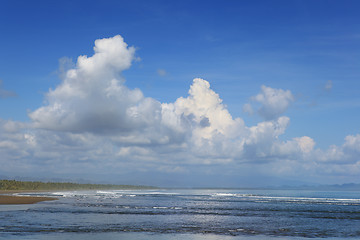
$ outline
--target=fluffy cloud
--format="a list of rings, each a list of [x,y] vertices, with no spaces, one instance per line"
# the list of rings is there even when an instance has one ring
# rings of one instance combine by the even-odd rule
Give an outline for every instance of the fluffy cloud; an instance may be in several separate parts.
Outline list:
[[[295,139],[295,140],[299,146],[302,152],[307,153],[311,152],[314,148],[315,144],[315,141],[311,138],[307,136],[302,136],[304,137],[296,138]]]
[[[193,83],[190,88],[188,98],[180,97],[173,103],[163,104],[162,107],[163,124],[177,131],[183,131],[188,147],[196,156],[204,158],[207,163],[210,157],[216,159],[223,158],[227,158],[242,150],[243,141],[242,137],[246,130],[243,120],[238,118],[234,120],[223,104],[219,96],[210,88],[210,84],[205,80],[198,78],[193,80]]]
[[[194,79],[189,91],[189,95],[187,98],[179,97],[174,104],[165,104],[164,107],[173,109],[174,113],[178,119],[180,118],[187,125],[194,130],[193,136],[198,139],[212,139],[217,134],[230,135],[230,129],[238,124],[243,124],[242,120],[240,119],[233,120],[230,114],[224,106],[218,94],[211,90],[209,82],[208,81],[198,78]]]
[[[252,102],[260,104],[260,106],[257,110],[258,114],[266,120],[270,120],[274,119],[278,117],[285,112],[294,100],[294,96],[292,94],[290,90],[276,89],[262,85],[261,88],[261,92],[257,95],[251,98]],[[245,104],[243,110],[251,114],[253,113],[253,109],[251,104]]]
[[[360,153],[360,134],[356,134],[358,135],[350,135],[345,138],[345,142],[343,146],[345,150],[350,151],[348,152]]]
[[[340,146],[336,146],[334,145],[330,146],[328,150],[324,153],[321,152],[319,159],[323,162],[328,163],[335,163],[343,165],[344,164],[349,164],[360,163],[360,157],[359,159],[360,149],[360,134],[356,134],[358,135],[349,135],[345,137],[344,145]]]
[[[185,98],[181,97],[177,99],[174,103],[166,104],[162,104],[162,112],[163,124],[180,131],[184,131],[188,148],[197,157],[203,158],[203,162],[209,162],[209,158],[217,161],[221,159],[225,162],[233,161],[242,162],[264,162],[279,158],[293,157],[295,156],[299,158],[313,150],[315,144],[314,140],[306,136],[298,138],[285,142],[279,141],[279,136],[285,133],[287,127],[290,121],[288,117],[280,117],[270,121],[261,122],[254,126],[248,127],[241,118],[234,119],[223,104],[219,95],[212,90],[209,83],[205,80],[198,78],[194,79],[189,91],[189,96]]]
[[[135,58],[135,51],[134,47],[128,47],[120,35],[111,38],[95,40],[94,55],[90,57],[84,56],[80,56],[77,61],[76,67],[66,71],[65,76],[61,84],[54,89],[49,91],[46,97],[48,104],[30,113],[29,116],[33,122],[35,127],[44,129],[74,132],[92,132],[103,133],[124,132],[142,128],[149,124],[151,124],[159,118],[160,107],[160,103],[150,98],[145,98],[139,89],[130,90],[124,85],[124,81],[120,75],[122,71],[130,67],[132,62]]]

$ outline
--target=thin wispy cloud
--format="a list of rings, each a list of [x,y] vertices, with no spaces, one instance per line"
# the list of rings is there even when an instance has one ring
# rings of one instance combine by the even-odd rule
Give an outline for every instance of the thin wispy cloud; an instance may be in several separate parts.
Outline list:
[[[325,85],[324,88],[326,91],[331,91],[331,90],[333,87],[333,82],[330,80],[328,80]]]
[[[158,75],[162,77],[166,76],[167,74],[167,72],[163,69],[158,69],[157,72]]]
[[[18,95],[13,91],[5,90],[3,87],[3,82],[0,78],[0,98],[4,99],[7,98],[15,97]]]

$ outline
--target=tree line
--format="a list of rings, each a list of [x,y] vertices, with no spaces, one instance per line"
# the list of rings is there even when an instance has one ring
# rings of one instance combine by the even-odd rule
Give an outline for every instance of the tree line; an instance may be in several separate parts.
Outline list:
[[[131,189],[150,189],[155,187],[145,186],[124,185],[104,184],[83,184],[67,182],[51,182],[29,181],[5,180],[0,180],[0,190],[108,190]]]

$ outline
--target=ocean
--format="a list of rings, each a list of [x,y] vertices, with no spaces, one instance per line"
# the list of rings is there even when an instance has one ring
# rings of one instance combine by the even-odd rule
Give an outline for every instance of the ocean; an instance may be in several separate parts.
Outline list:
[[[30,205],[0,205],[0,239],[47,239],[51,240],[70,239],[92,240],[123,239],[138,240],[142,239],[173,240],[187,239],[194,240],[206,240],[283,239],[360,239],[360,192],[354,191],[315,191],[293,190],[249,190],[207,189],[160,189],[156,190],[122,190],[100,191],[78,191],[20,194],[58,197],[59,200],[46,202]]]

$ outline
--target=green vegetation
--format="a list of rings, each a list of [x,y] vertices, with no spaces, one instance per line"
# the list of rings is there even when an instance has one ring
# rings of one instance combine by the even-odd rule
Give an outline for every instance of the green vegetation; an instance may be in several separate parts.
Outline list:
[[[66,182],[37,182],[27,181],[5,180],[0,180],[0,190],[109,190],[132,189],[151,189],[155,187],[145,186],[122,185],[104,184],[82,184]]]

